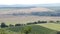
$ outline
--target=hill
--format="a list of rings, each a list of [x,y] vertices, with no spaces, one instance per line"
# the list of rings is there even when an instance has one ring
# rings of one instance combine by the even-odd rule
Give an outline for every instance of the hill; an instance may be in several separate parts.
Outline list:
[[[59,27],[60,25],[58,24],[49,23],[47,24],[46,22],[45,24],[41,24],[29,25],[17,27],[13,27],[5,28],[7,32],[7,33],[11,33],[12,34],[13,33],[14,34],[15,31],[15,34],[17,33],[18,34],[22,33],[22,34],[24,33],[20,31],[23,31],[24,26],[25,27],[31,27],[32,28],[30,33],[28,34],[56,34],[60,32],[59,29],[60,31]],[[45,25],[45,26],[44,27],[44,25]],[[47,28],[47,26],[48,26],[48,27]],[[56,29],[56,27],[57,27],[57,28]],[[51,29],[52,28],[54,29]]]
[[[0,5],[0,14],[13,15],[14,16],[19,15],[17,16],[22,15],[28,15],[41,16],[60,16],[59,13],[60,15],[60,3],[56,3],[54,4],[39,4],[27,5],[23,5],[19,4],[15,5]]]

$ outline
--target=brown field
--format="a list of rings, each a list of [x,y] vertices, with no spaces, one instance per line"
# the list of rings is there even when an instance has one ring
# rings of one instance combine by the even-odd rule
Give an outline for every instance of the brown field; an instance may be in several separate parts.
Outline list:
[[[19,13],[26,13],[37,12],[37,11],[40,12],[46,11],[44,12],[48,11],[52,11],[53,13],[54,10],[46,8],[31,8],[29,9],[0,9],[0,23],[3,22],[5,22],[7,24],[12,24],[21,23],[22,24],[32,22],[40,20],[46,20],[47,21],[52,20],[57,21],[55,20],[60,20],[60,17],[55,17],[43,16],[31,16],[33,15],[29,16],[23,16],[25,15],[21,16],[13,16],[11,15],[7,16],[9,15],[6,16],[1,14],[6,14]]]
[[[3,22],[5,22],[7,24],[14,24],[19,23],[23,24],[36,21],[40,20],[43,21],[48,21],[52,20],[55,21],[60,20],[60,17],[55,17],[43,16],[10,16],[8,17],[0,17],[0,23]]]
[[[52,12],[56,11],[48,8],[43,8],[39,7],[41,8],[36,8],[24,9],[0,9],[0,14],[7,14],[18,13],[26,13],[37,12],[47,12],[48,11]]]

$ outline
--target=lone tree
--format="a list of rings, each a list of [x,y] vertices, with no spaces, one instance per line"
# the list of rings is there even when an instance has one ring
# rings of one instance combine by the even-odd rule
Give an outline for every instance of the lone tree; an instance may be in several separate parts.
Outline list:
[[[25,26],[27,27],[24,27],[22,32],[24,32],[26,34],[30,33],[32,28],[29,26]]]
[[[51,21],[48,22],[50,23],[55,23],[55,22],[51,20]]]
[[[56,21],[56,23],[60,23],[60,21]]]
[[[3,21],[1,24],[1,28],[3,28],[8,27]]]

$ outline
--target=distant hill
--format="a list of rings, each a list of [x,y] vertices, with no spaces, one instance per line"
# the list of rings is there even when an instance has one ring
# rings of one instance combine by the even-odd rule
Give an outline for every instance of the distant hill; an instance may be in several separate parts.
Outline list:
[[[52,7],[60,6],[60,3],[54,3],[52,4],[34,4],[26,5],[28,4],[24,5],[26,4],[21,4],[9,5],[0,5],[0,7],[50,7],[54,6]]]
[[[55,3],[57,4],[39,4],[27,5],[18,4],[16,5],[0,5],[0,15],[3,15],[1,14],[6,15],[12,15],[14,16],[19,15],[17,16],[22,15],[28,15],[41,16],[60,16],[59,13],[60,15],[60,3]]]

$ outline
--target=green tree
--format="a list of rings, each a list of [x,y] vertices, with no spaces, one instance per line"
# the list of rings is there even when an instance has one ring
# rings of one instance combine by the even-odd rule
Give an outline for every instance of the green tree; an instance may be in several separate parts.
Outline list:
[[[1,24],[1,28],[3,28],[8,27],[3,21]]]
[[[53,21],[49,21],[49,23],[56,23]]]
[[[29,34],[30,33],[32,28],[29,26],[27,26],[23,28],[23,32],[26,34]]]
[[[14,25],[10,24],[9,23],[9,27],[14,27]]]
[[[60,23],[60,21],[56,21],[56,23]]]
[[[21,26],[21,24],[15,24],[15,26]]]

